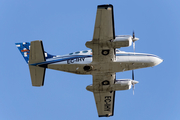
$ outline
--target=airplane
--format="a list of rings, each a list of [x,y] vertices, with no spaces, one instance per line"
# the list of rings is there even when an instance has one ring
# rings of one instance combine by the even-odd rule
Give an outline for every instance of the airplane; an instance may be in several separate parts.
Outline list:
[[[44,81],[45,73],[46,68],[78,74],[89,75],[93,75],[93,81],[92,85],[87,85],[86,89],[94,94],[95,101],[98,114],[99,117],[106,117],[113,116],[114,110],[115,91],[124,90],[129,90],[132,86],[134,92],[134,86],[139,82],[134,79],[134,72],[133,70],[142,68],[151,67],[155,66],[164,61],[158,56],[152,54],[140,53],[135,53],[135,41],[139,40],[139,38],[135,37],[134,31],[132,36],[130,35],[121,35],[115,36],[114,21],[113,9],[113,5],[108,4],[106,5],[98,5],[97,10],[94,31],[93,37],[91,41],[87,41],[85,45],[91,50],[78,51],[70,53],[65,55],[52,55],[44,51],[43,44],[41,40],[31,41],[31,43],[28,42],[16,43],[16,45],[19,50],[27,63],[29,67],[32,85],[39,87],[44,85]],[[132,79],[116,79],[116,72],[130,71],[128,70],[132,70]],[[134,52],[128,52],[120,51],[118,48],[131,46],[133,43]]]

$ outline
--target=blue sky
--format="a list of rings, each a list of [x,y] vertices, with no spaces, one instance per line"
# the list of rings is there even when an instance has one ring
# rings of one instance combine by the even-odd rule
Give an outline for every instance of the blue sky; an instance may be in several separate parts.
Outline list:
[[[85,120],[107,119],[114,120],[130,120],[134,119],[139,120],[180,120],[180,75],[179,71],[180,65],[180,57],[179,53],[180,49],[180,9],[178,0],[153,0],[149,1],[137,0],[111,0],[111,2],[107,0],[76,1],[72,0],[67,0],[62,2],[54,0],[0,0],[0,38],[1,42],[0,53],[1,64],[0,71],[0,119],[5,120],[56,120],[61,119],[72,120],[70,119]],[[165,61],[156,67],[135,70],[135,79],[139,81],[135,89],[135,95],[132,94],[132,90],[122,91],[116,92],[114,117],[105,118],[98,118],[93,94],[85,89],[87,85],[92,84],[92,77],[89,75],[78,75],[52,70],[46,70],[45,85],[39,88],[31,86],[31,82],[29,73],[29,69],[14,43],[19,42],[38,40],[43,40],[45,50],[52,54],[65,54],[76,51],[82,50],[86,50],[85,42],[92,39],[93,35],[97,6],[101,4],[114,4],[115,35],[131,34],[134,29],[136,36],[140,38],[136,43],[136,52],[149,53],[157,55]],[[131,78],[131,71],[116,74],[118,79]],[[133,51],[132,46],[128,48],[120,48],[124,51]]]

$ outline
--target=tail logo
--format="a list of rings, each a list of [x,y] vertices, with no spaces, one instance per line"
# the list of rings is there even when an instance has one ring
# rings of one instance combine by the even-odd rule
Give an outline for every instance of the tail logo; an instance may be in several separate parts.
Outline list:
[[[26,62],[28,63],[29,61],[30,45],[30,43],[28,42],[25,42],[21,43],[15,43],[17,48],[18,48]],[[55,55],[48,54],[48,53],[44,51],[45,57],[46,59],[55,57]]]
[[[30,50],[29,50],[25,48],[23,48],[25,49],[20,51],[24,53],[24,57],[28,57],[26,56],[28,55]]]
[[[28,63],[29,59],[30,45],[30,43],[28,42],[25,42],[21,43],[16,43],[16,45],[19,50],[27,63]]]

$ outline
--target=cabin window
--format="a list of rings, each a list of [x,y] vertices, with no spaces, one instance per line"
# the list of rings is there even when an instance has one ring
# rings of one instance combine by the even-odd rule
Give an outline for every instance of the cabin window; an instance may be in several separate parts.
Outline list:
[[[74,53],[69,53],[69,55],[72,55]]]
[[[81,52],[77,51],[79,52],[75,52],[75,54],[79,54]]]
[[[83,53],[87,53],[89,51],[83,51]]]

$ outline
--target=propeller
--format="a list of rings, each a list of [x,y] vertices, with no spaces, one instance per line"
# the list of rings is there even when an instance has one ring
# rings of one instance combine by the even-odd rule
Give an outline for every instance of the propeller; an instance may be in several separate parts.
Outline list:
[[[135,37],[135,32],[133,31],[132,39],[133,43],[133,49],[135,54],[135,41],[139,40],[140,39]],[[133,92],[133,96],[134,94],[135,84],[139,83],[137,82],[139,81],[135,81],[134,78],[134,70],[132,70],[132,78]]]
[[[133,49],[135,53],[135,41],[139,40],[140,39],[135,37],[135,32],[133,31],[132,39],[133,43]]]
[[[134,70],[132,70],[132,80],[134,80]]]
[[[133,82],[132,80],[133,90],[133,96],[134,94],[135,85],[134,82],[134,70],[132,70],[132,78]]]
[[[131,81],[133,88],[133,96],[134,94],[135,84],[139,83],[139,82],[134,80],[134,70],[132,70],[132,81]]]
[[[135,54],[135,43],[134,38],[135,40],[135,34],[133,30],[133,39],[132,37],[133,44],[133,48]]]

